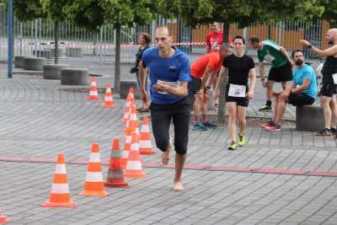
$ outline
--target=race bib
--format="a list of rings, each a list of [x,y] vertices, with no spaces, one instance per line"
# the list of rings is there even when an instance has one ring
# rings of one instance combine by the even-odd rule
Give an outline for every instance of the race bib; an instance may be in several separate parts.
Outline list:
[[[244,85],[240,85],[230,84],[229,89],[228,95],[231,97],[246,97],[246,86]]]
[[[178,81],[174,82],[171,82],[158,80],[157,83],[160,84],[160,83],[172,86],[177,86],[178,85]],[[157,92],[164,95],[168,95],[169,93],[165,91],[159,91]]]
[[[337,73],[333,74],[332,73],[334,84],[337,85]]]

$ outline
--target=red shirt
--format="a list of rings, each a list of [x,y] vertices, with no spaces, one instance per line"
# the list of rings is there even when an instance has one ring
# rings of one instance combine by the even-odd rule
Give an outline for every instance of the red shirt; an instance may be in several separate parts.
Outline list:
[[[207,35],[206,39],[206,43],[208,52],[215,49],[218,50],[219,48],[223,43],[223,33],[221,32],[209,32]]]
[[[192,77],[197,78],[202,78],[205,72],[207,67],[209,67],[210,70],[214,72],[218,72],[220,69],[222,65],[222,63],[220,59],[220,55],[219,52],[211,52],[200,57],[193,62],[191,66],[191,73]]]

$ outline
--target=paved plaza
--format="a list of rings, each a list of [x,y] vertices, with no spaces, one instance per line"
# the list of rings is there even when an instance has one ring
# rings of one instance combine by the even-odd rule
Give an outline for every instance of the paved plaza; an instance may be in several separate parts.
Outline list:
[[[227,131],[222,127],[205,132],[191,131],[188,157],[184,177],[185,191],[178,193],[171,191],[174,170],[171,163],[166,169],[159,165],[160,153],[144,157],[145,179],[129,180],[129,189],[108,189],[109,195],[104,198],[83,197],[79,195],[83,187],[86,171],[86,162],[89,156],[91,144],[95,142],[101,145],[101,157],[104,164],[103,170],[106,177],[107,166],[112,138],[119,136],[124,143],[122,119],[124,101],[115,95],[116,107],[112,109],[104,109],[101,102],[90,102],[86,100],[87,93],[61,86],[58,81],[43,80],[41,76],[21,75],[9,79],[1,78],[0,83],[0,147],[0,209],[11,221],[7,224],[26,225],[108,225],[112,224],[125,225],[129,224],[140,225],[152,224],[157,225],[213,225],[277,225],[337,225],[337,140],[331,137],[318,137],[312,132],[299,132],[294,129],[294,107],[289,107],[287,111],[287,121],[279,133],[268,133],[257,125],[271,115],[258,113],[256,109],[264,103],[264,89],[258,86],[255,101],[249,106],[249,127],[247,132],[248,144],[232,152],[226,149]],[[55,157],[60,152],[64,152],[66,161],[71,196],[78,207],[74,209],[47,209],[39,206],[48,198],[55,165]]]

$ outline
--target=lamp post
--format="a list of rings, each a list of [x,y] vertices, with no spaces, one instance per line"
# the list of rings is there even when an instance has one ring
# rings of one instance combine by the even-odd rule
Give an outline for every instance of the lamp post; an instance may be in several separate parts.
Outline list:
[[[8,78],[12,78],[13,61],[14,49],[14,31],[13,33],[14,28],[14,24],[13,5],[13,1],[15,0],[8,0],[8,4],[7,21],[7,25],[8,43],[8,71],[7,69],[8,74]]]

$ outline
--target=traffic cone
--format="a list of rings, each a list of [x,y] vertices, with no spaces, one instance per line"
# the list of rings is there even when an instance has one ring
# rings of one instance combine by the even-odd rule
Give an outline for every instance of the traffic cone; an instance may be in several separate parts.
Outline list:
[[[151,155],[155,153],[151,142],[151,136],[149,124],[149,119],[148,117],[144,117],[143,120],[143,122],[140,133],[140,154],[145,155]]]
[[[111,156],[109,169],[108,172],[108,177],[106,183],[105,181],[105,186],[112,187],[128,187],[128,185],[125,181],[124,178],[124,174],[121,162],[122,151],[120,150],[119,139],[113,139],[112,146]]]
[[[125,176],[131,178],[143,178],[145,175],[144,170],[143,172],[142,164],[139,152],[139,143],[138,136],[135,134],[133,134],[132,137],[132,142],[128,160],[125,172]]]
[[[96,78],[94,77],[91,78],[89,93],[89,96],[86,98],[89,100],[98,100],[98,94],[97,85]]]
[[[81,195],[90,196],[104,197],[109,194],[105,191],[105,190],[102,171],[101,167],[100,154],[100,146],[97,144],[92,144],[91,149],[90,159],[89,160],[87,169],[86,180],[84,186],[84,190],[80,193]]]
[[[125,105],[124,110],[123,121],[124,125],[126,125],[129,119],[129,117],[130,113],[129,115],[131,105],[131,101],[129,100],[127,100]]]
[[[69,193],[69,189],[67,176],[65,163],[64,154],[60,153],[57,158],[57,162],[52,185],[51,191],[49,197],[49,198],[43,205],[42,203],[42,207],[48,207],[52,208],[61,207],[72,208],[76,207]]]
[[[104,100],[104,107],[107,108],[112,108],[114,107],[114,103],[112,95],[111,86],[111,84],[107,84],[106,86],[106,90]]]
[[[4,224],[8,222],[9,220],[5,215],[1,215],[0,213],[0,224]]]
[[[128,91],[127,100],[133,102],[134,102],[135,98],[134,97],[134,88],[132,87],[130,87]]]
[[[132,104],[130,108],[129,119],[126,126],[130,128],[135,129],[134,131],[138,132],[139,135],[138,124],[138,120],[137,116],[136,105],[134,104]]]
[[[132,130],[129,128],[125,128],[125,132],[124,130],[125,136],[125,140],[124,151],[122,153],[121,164],[123,169],[127,168],[126,167],[129,156],[129,154],[131,146],[132,138]]]

